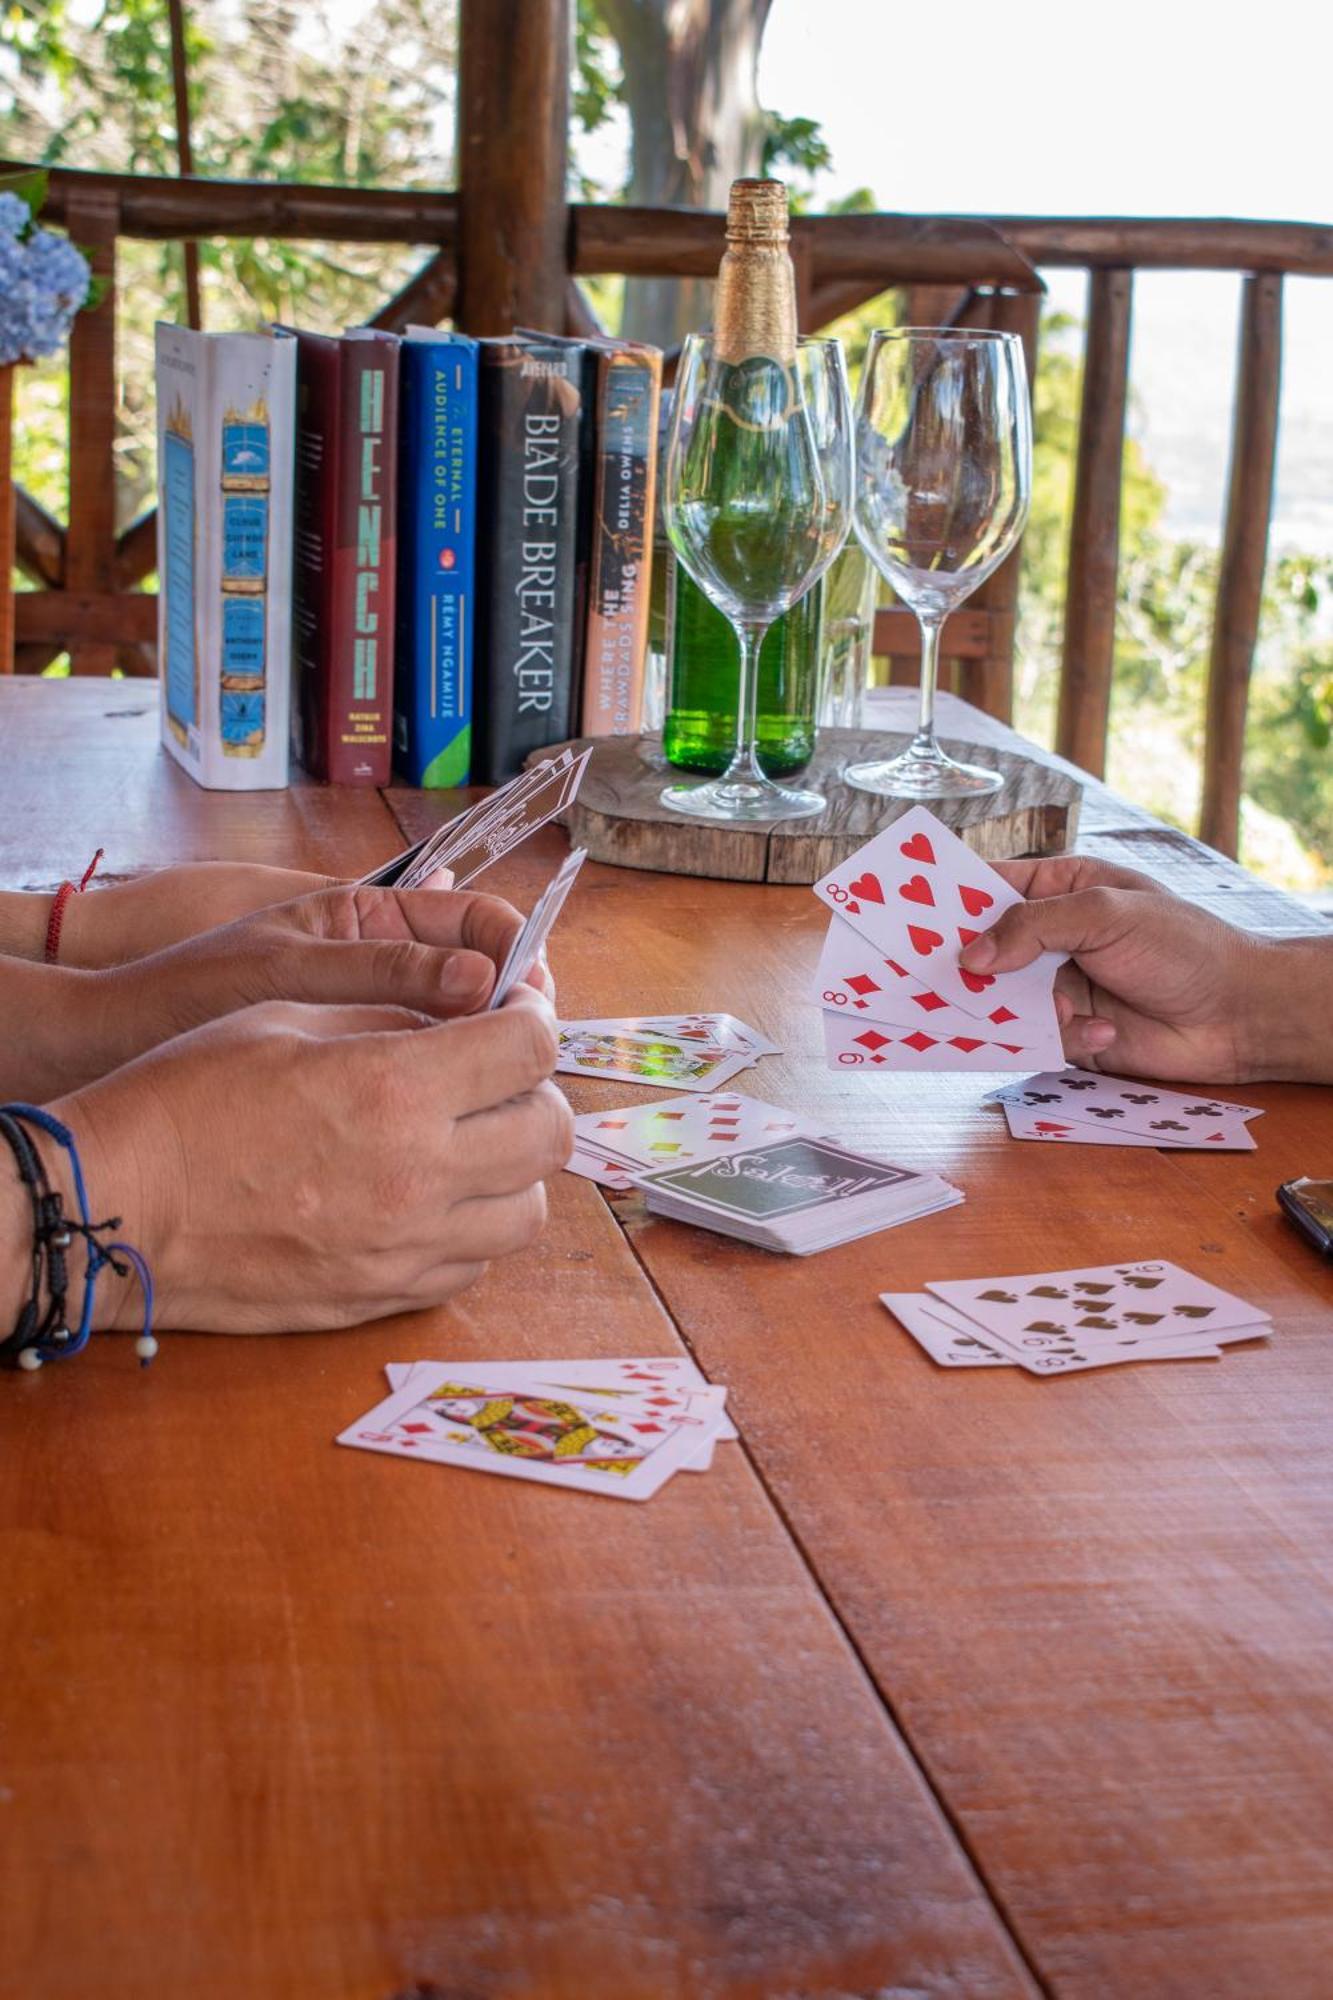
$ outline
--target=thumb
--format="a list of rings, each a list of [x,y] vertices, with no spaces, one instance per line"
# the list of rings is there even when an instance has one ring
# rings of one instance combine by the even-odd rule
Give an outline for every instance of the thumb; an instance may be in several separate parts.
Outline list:
[[[1123,928],[1123,903],[1133,892],[1097,888],[1016,904],[960,953],[960,966],[977,974],[1019,970],[1033,963],[1043,952],[1052,951],[1076,958],[1113,942]]]
[[[281,997],[326,1005],[388,1005],[440,1018],[472,1013],[483,1005],[496,978],[494,962],[482,953],[468,949],[446,950],[411,939],[315,940],[277,956],[269,977]]]

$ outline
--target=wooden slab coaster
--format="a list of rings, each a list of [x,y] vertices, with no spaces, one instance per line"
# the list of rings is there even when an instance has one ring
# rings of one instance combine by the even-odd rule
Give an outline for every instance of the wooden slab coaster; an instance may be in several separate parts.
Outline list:
[[[690,775],[667,766],[657,737],[578,739],[568,746],[578,751],[595,739],[596,749],[576,800],[563,816],[573,843],[586,847],[592,859],[620,866],[721,879],[807,884],[814,882],[908,809],[912,801],[881,799],[843,784],[840,773],[853,761],[895,755],[910,740],[904,735],[821,729],[816,754],[800,779],[829,796],[824,814],[782,823],[737,826],[688,819],[660,805],[662,788]],[[1074,844],[1082,789],[1074,779],[1034,759],[989,746],[945,741],[944,748],[955,757],[1004,771],[1004,788],[982,799],[925,801],[975,852],[990,860],[1063,851]],[[529,764],[566,745],[532,753]]]

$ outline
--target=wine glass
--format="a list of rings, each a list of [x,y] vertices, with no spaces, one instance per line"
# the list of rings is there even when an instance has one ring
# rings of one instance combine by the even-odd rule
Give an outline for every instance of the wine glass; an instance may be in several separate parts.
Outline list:
[[[691,334],[685,341],[678,370],[666,462],[663,511],[667,533],[680,563],[738,633],[739,663],[735,749],[725,773],[709,782],[668,786],[660,796],[669,808],[695,816],[741,822],[786,819],[821,812],[827,801],[818,792],[776,785],[762,771],[755,746],[759,651],[769,626],[811,588],[835,557],[849,530],[852,481],[851,407],[841,343],[828,339],[801,339],[788,361],[758,354],[732,364],[718,357],[712,334]]]
[[[850,766],[845,781],[867,792],[903,798],[970,797],[999,789],[1004,777],[992,769],[955,762],[941,750],[934,732],[934,707],[940,631],[946,616],[1004,561],[1019,539],[1028,514],[1031,484],[1031,413],[1023,350],[1018,335],[989,331],[908,328],[875,331],[868,347],[857,414],[855,530],[885,580],[915,613],[921,629],[922,657],[919,722],[913,741],[898,757]]]

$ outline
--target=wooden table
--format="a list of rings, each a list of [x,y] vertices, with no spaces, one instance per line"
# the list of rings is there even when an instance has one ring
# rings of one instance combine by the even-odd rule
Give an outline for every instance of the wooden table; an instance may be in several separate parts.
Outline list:
[[[1333,1169],[1333,1092],[1265,1087],[1257,1155],[1014,1146],[971,1077],[849,1079],[821,1067],[817,1016],[798,999],[826,918],[809,893],[588,869],[556,936],[553,960],[569,1015],[726,1005],[785,1042],[743,1085],[960,1182],[961,1209],[806,1261],[765,1257],[558,1177],[547,1236],[444,1311],[320,1338],[173,1338],[147,1373],[118,1338],[98,1339],[79,1364],[0,1382],[0,1991],[7,2000],[343,2000],[675,2000],[882,2000],[913,1995],[1296,2000],[1333,1993],[1333,1285],[1273,1207],[1279,1179]],[[354,874],[443,812],[440,798],[319,790],[223,800],[200,792],[156,750],[151,693],[138,684],[0,685],[0,879],[48,888],[104,843],[113,875],[187,857],[245,855]],[[640,1509],[335,1450],[333,1433],[375,1400],[390,1359],[680,1351],[729,1388],[744,1441]],[[1130,1255],[1174,1258],[1273,1312],[1275,1339],[1224,1360],[1057,1379],[937,1371],[887,1318],[875,1294],[942,1275],[1049,1267]],[[1161,877],[1268,928],[1315,928],[1317,920],[1094,787],[1084,819],[1090,847],[1149,860]],[[528,904],[561,846],[554,832],[495,872],[493,886]],[[633,1093],[578,1081],[579,1109]],[[954,705],[948,731],[994,727]]]

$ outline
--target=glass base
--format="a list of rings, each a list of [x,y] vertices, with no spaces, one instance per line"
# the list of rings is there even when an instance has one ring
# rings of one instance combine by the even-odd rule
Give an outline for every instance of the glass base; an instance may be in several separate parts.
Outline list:
[[[661,803],[672,810],[692,817],[741,823],[776,821],[822,813],[828,802],[822,794],[807,790],[784,787],[765,781],[723,778],[696,785],[675,785],[662,790]]]
[[[882,796],[915,799],[985,796],[1000,790],[1004,783],[1003,774],[993,769],[956,762],[934,746],[926,753],[918,752],[914,747],[892,759],[865,762],[848,767],[842,777],[853,788]]]

